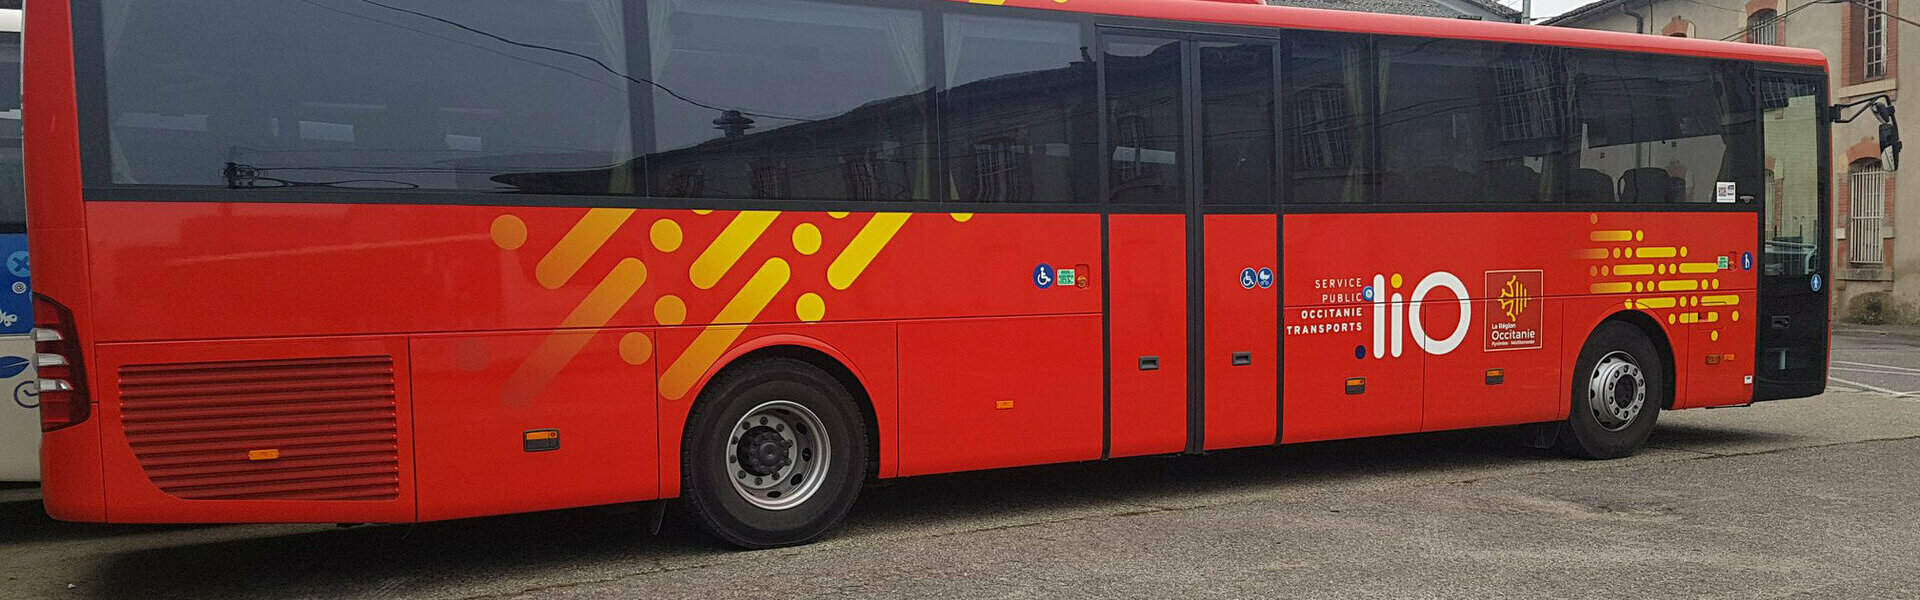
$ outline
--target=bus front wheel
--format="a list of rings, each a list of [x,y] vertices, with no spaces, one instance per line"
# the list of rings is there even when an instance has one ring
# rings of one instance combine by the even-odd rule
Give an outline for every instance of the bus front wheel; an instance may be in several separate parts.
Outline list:
[[[709,384],[692,411],[682,445],[683,498],[695,521],[728,543],[755,549],[804,544],[820,538],[849,512],[861,488],[868,459],[866,433],[853,396],[835,378],[810,363],[787,358],[772,358],[730,368]]]
[[[1612,459],[1633,455],[1643,446],[1653,430],[1666,395],[1664,364],[1656,347],[1640,329],[1626,322],[1610,321],[1598,328],[1582,348],[1576,365],[1570,414],[1555,445],[1559,450],[1573,456],[1591,459]]]

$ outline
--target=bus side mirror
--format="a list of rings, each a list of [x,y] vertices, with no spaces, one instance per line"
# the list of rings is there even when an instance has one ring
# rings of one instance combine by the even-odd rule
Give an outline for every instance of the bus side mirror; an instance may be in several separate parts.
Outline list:
[[[1888,172],[1896,171],[1899,164],[1899,158],[1903,145],[1900,139],[1899,130],[1896,123],[1882,123],[1879,127],[1879,143],[1881,150],[1882,164]]]

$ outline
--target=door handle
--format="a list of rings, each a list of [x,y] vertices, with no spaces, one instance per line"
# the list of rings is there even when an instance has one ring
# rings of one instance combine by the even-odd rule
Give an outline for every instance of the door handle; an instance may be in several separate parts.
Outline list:
[[[1791,315],[1777,315],[1770,318],[1771,326],[1775,329],[1787,329],[1790,327],[1791,319]]]
[[[1232,356],[1232,366],[1247,366],[1252,364],[1251,352],[1235,352]]]
[[[1159,356],[1144,356],[1139,358],[1139,370],[1144,371],[1155,371],[1159,369]]]

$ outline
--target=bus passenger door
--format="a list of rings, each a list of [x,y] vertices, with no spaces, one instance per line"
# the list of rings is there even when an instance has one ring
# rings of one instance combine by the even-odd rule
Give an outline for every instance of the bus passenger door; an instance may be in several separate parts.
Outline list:
[[[1103,32],[1101,42],[1107,133],[1108,262],[1110,355],[1110,452],[1112,457],[1272,444],[1277,439],[1279,351],[1278,336],[1278,219],[1273,195],[1274,49],[1267,43]]]
[[[1817,76],[1761,73],[1765,156],[1771,173],[1781,173],[1779,180],[1769,182],[1761,208],[1762,245],[1759,257],[1741,256],[1741,268],[1755,268],[1754,259],[1758,259],[1757,359],[1753,400],[1762,400],[1810,396],[1823,392],[1826,378],[1829,293],[1826,278],[1829,269],[1827,208],[1828,154],[1819,134],[1826,125],[1821,118],[1821,78]],[[1713,301],[1739,312],[1738,296],[1726,295]]]

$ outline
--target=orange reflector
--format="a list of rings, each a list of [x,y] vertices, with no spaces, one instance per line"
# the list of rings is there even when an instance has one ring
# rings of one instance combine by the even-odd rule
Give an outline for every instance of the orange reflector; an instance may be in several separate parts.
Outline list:
[[[1345,385],[1345,390],[1347,395],[1357,395],[1365,393],[1366,386],[1366,382],[1365,378],[1357,378],[1346,378]]]
[[[1014,400],[1001,400],[996,402],[995,408],[998,410],[1009,410],[1014,408]]]
[[[1718,354],[1710,354],[1705,356],[1705,363],[1708,365],[1719,365],[1722,361],[1722,357]]]
[[[1723,362],[1733,362],[1735,359],[1735,354],[1730,353],[1722,355]]]
[[[279,449],[265,449],[263,450],[252,450],[248,452],[248,459],[251,461],[256,461],[275,460],[281,457]]]
[[[1504,369],[1490,369],[1485,372],[1488,377],[1504,377]]]
[[[559,434],[558,430],[534,430],[525,433],[524,438],[526,441],[545,440],[557,439]]]

